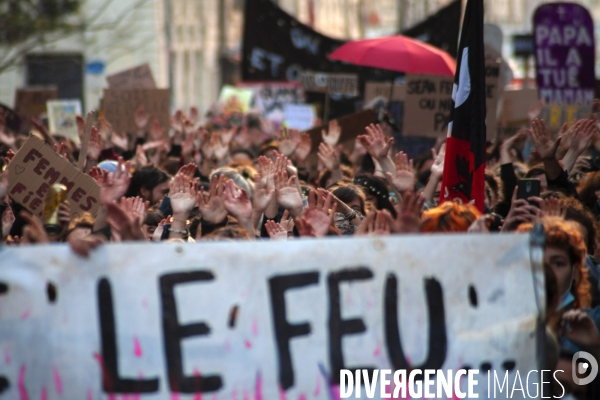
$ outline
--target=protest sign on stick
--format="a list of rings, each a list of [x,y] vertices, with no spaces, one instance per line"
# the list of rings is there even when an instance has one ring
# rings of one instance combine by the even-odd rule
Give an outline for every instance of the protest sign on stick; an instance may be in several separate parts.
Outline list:
[[[152,89],[156,88],[155,81],[148,63],[146,63],[139,66],[111,75],[106,78],[110,88],[119,89],[132,89],[136,88],[143,89]]]
[[[8,165],[9,173],[9,188],[8,195],[14,201],[20,204],[33,214],[40,216],[42,215],[46,194],[51,185],[56,183],[65,185],[67,189],[67,194],[71,207],[72,218],[81,216],[85,211],[95,215],[97,211],[100,188],[94,179],[80,171],[67,160],[57,153],[48,144],[31,134]]]
[[[125,132],[132,133],[138,132],[134,117],[136,111],[141,107],[150,115],[150,121],[158,119],[163,129],[168,130],[170,126],[170,96],[169,89],[105,89],[103,101],[104,115],[110,122],[116,132],[121,133]]]
[[[539,96],[546,103],[590,104],[594,97],[595,73],[595,59],[594,26],[593,21],[588,10],[580,5],[572,3],[544,4],[537,8],[533,16],[536,61]]]
[[[246,82],[241,82],[235,86],[245,88],[251,88],[254,92],[254,99],[253,106],[261,111],[264,118],[278,123],[282,122],[285,116],[285,106],[289,104],[301,104],[304,100],[304,94],[299,82],[266,82],[262,83]]]
[[[219,400],[245,397],[257,399],[331,399],[330,393],[339,389],[341,370],[358,368],[402,370],[425,369],[457,370],[467,368],[478,371],[473,391],[485,399],[489,372],[509,381],[501,391],[501,398],[520,398],[523,390],[507,395],[514,382],[534,391],[541,375],[527,373],[540,367],[536,363],[537,333],[546,329],[539,321],[538,304],[544,304],[543,267],[530,250],[528,235],[459,235],[411,236],[379,238],[323,239],[277,242],[207,242],[188,245],[117,244],[100,246],[87,260],[75,255],[64,245],[5,248],[0,264],[3,273],[0,281],[8,288],[0,303],[0,350],[11,361],[0,368],[0,377],[9,383],[4,398],[40,398],[40,392],[60,381],[61,398],[69,399],[131,396],[145,399],[201,396]],[[461,392],[466,393],[468,379],[455,379]],[[48,297],[47,284],[53,284],[57,298]]]
[[[407,136],[434,137],[441,137],[446,136],[452,108],[453,107],[452,96],[453,78],[440,76],[407,74],[406,79],[406,87],[403,134]]]
[[[92,125],[95,118],[95,111],[93,111],[88,113],[85,121],[81,147],[79,154],[78,162],[77,166],[80,171],[84,171],[87,154],[91,132]]]

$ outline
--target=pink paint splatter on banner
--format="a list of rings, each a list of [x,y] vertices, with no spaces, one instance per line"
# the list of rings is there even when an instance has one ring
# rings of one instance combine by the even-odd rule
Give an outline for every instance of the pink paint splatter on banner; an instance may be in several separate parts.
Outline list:
[[[257,322],[256,320],[253,320],[252,325],[252,331],[255,337],[256,336],[258,335],[258,331]]]
[[[8,351],[9,350],[5,350],[5,363],[8,364],[10,363],[10,357]]]
[[[234,387],[232,394],[232,400],[237,400],[237,388]]]
[[[116,394],[112,394],[112,393],[108,395],[108,400],[118,400],[116,396],[114,395]]]
[[[245,344],[246,348],[251,348],[252,346],[251,342],[247,340],[246,339]]]
[[[142,305],[145,309],[146,307],[147,309],[148,303],[146,299],[143,299],[142,301]]]
[[[279,386],[279,400],[286,400],[286,393],[281,386],[280,384]]]
[[[333,399],[334,400],[340,400],[340,394],[339,385],[332,385],[331,387],[331,391]]]
[[[314,394],[315,397],[318,396],[321,390],[321,374],[317,375],[317,383]]]
[[[63,394],[62,382],[58,370],[56,366],[53,367],[54,378],[55,388],[57,393],[61,395]]]
[[[201,379],[199,370],[196,368],[194,368],[193,373],[194,373],[194,377],[197,379],[198,383],[198,387],[194,389],[198,390],[196,391],[198,392],[194,394],[193,400],[202,400],[201,387]]]
[[[48,397],[46,388],[44,387],[43,387],[41,392],[40,399],[43,400],[47,400]]]
[[[378,345],[376,349],[375,349],[373,354],[375,355],[373,356],[379,356],[381,352],[381,349],[379,345]]]
[[[18,388],[20,399],[21,400],[29,400],[28,394],[26,389],[24,380],[25,370],[25,365],[23,364],[20,369],[19,377],[18,382]]]
[[[250,398],[249,394],[246,389],[245,387],[244,389],[243,400],[250,400]]]
[[[255,390],[254,400],[263,400],[262,389],[262,379],[261,374],[262,373],[258,372],[256,377]]]
[[[137,336],[134,336],[134,355],[139,358],[140,357],[142,356],[142,350],[139,342]]]
[[[230,340],[226,340],[225,343],[225,347],[227,351],[231,351],[231,345],[229,341]]]
[[[300,394],[298,398],[298,400],[305,400],[307,399],[305,394]]]
[[[31,311],[27,310],[22,314],[21,319],[24,320],[29,316],[30,312]]]
[[[171,395],[171,400],[179,400],[179,393],[177,392],[172,392]]]
[[[93,400],[91,389],[88,388],[87,393],[87,400]]]
[[[454,387],[454,393],[452,399],[453,400],[458,400],[459,398],[456,392],[456,387]],[[459,363],[459,365],[458,370],[463,369],[459,366],[462,365],[463,363],[463,362],[462,358],[460,358]],[[462,382],[462,378],[467,375],[461,375],[459,381],[458,386],[460,389],[460,383]]]

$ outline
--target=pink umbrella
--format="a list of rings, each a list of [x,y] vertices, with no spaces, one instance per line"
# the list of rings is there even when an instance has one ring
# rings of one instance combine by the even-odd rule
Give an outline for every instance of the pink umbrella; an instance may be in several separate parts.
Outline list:
[[[411,38],[404,36],[398,35],[388,37],[351,41],[344,44],[328,56],[329,59],[347,62],[352,64],[415,74],[454,76],[456,68],[456,62],[449,54],[442,50]]]

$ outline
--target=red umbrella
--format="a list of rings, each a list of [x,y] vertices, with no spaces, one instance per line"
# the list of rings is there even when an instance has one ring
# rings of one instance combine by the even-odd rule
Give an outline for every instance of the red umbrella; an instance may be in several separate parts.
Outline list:
[[[344,44],[328,56],[329,59],[343,61],[356,65],[372,67],[402,72],[406,73],[449,76],[455,76],[456,62],[449,54],[440,49],[405,36],[397,36],[351,41]]]

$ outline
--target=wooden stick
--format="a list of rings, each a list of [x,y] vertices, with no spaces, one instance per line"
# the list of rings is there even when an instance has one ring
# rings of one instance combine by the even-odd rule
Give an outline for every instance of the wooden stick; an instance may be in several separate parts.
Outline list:
[[[95,117],[96,111],[93,110],[87,114],[83,135],[81,142],[81,146],[77,166],[83,173],[84,172],[87,153],[93,121]]]

